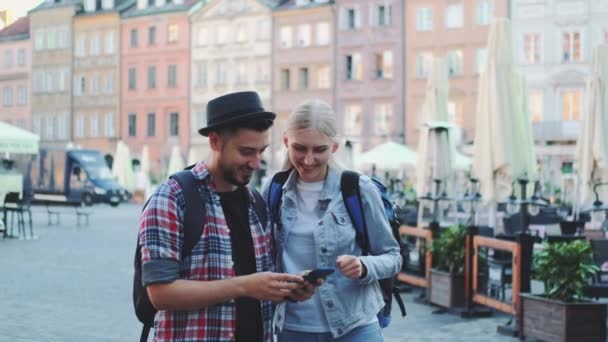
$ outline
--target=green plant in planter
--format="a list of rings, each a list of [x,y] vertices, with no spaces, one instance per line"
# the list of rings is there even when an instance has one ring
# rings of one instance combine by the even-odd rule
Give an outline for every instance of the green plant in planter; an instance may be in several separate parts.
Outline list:
[[[571,302],[583,297],[583,291],[588,283],[588,279],[599,269],[592,263],[592,258],[593,252],[589,243],[583,240],[578,240],[570,242],[550,243],[545,242],[543,245],[543,250],[534,255],[534,269],[536,273],[536,278],[544,282],[545,289],[544,296],[550,299],[560,300],[566,302]]]
[[[433,268],[446,272],[457,274],[464,274],[465,260],[466,227],[462,226],[453,226],[442,231],[438,238],[432,240],[431,250],[433,257]]]

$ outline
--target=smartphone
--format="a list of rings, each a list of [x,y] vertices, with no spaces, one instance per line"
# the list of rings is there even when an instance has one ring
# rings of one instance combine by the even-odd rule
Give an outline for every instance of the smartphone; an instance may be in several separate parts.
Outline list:
[[[326,267],[321,267],[323,268],[318,268],[311,271],[303,275],[304,281],[305,280],[311,283],[315,283],[317,279],[321,278],[321,279],[325,280],[326,277],[334,272],[334,268]]]

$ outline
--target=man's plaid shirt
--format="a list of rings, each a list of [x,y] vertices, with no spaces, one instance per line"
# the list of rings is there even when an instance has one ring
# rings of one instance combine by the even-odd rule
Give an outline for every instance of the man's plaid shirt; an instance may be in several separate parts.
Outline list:
[[[185,202],[180,186],[175,180],[171,179],[162,184],[152,196],[140,219],[139,241],[142,247],[142,264],[151,260],[166,259],[180,261],[180,275],[182,279],[205,281],[211,281],[235,277],[232,255],[230,235],[217,192],[205,164],[200,162],[191,170],[198,182],[200,195],[205,204],[206,216],[202,237],[194,248],[191,257],[181,258],[181,248],[183,241],[183,217]],[[234,300],[225,303],[209,306],[201,310],[189,311],[159,311],[156,315],[154,324],[155,336],[154,341],[233,341],[236,327],[236,308]],[[256,259],[256,268],[258,272],[271,271],[273,267],[271,230],[262,227],[253,205],[254,197],[250,192],[249,215],[249,224],[251,229]],[[264,341],[268,342],[272,341],[272,304],[268,301],[261,301],[264,330]]]

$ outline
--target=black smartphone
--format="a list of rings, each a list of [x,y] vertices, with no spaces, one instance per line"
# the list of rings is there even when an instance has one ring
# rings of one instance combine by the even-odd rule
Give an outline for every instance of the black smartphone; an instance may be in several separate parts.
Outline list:
[[[313,270],[303,275],[304,280],[305,280],[311,283],[315,283],[317,279],[321,278],[321,279],[325,280],[326,277],[334,272],[334,268],[326,267],[322,267]]]

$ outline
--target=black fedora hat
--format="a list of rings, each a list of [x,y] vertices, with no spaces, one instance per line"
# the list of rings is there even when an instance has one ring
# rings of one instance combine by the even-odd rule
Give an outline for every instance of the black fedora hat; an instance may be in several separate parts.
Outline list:
[[[232,124],[256,120],[268,120],[273,121],[276,117],[275,113],[267,111],[263,108],[262,102],[258,94],[253,91],[240,92],[232,93],[218,97],[208,102],[207,107],[207,126],[199,129],[199,133],[204,136],[208,136],[210,132],[216,129],[228,126]]]

